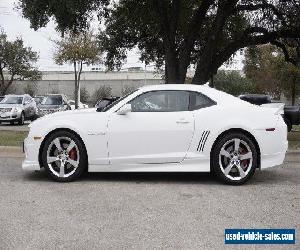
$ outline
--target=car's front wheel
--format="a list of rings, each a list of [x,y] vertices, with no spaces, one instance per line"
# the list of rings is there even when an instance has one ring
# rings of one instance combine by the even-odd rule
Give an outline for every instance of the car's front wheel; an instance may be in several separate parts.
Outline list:
[[[255,170],[258,166],[258,153],[254,143],[252,139],[248,136],[243,133],[239,132],[233,132],[224,135],[217,141],[213,149],[211,157],[212,157],[212,169],[219,179],[224,182],[228,184],[232,184],[239,185],[244,183],[250,179],[254,175]]]
[[[18,122],[19,125],[24,125],[25,117],[24,113],[22,111],[21,116]]]
[[[43,166],[50,177],[57,181],[62,182],[67,182],[75,180],[81,176],[85,170],[87,166],[87,154],[84,146],[81,140],[74,134],[68,131],[56,131],[46,139],[42,152],[41,160]]]

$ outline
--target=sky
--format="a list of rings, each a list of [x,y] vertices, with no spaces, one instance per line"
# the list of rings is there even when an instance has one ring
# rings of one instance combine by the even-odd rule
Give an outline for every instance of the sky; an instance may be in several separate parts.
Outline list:
[[[34,51],[38,52],[40,58],[36,66],[41,70],[53,71],[60,70],[72,70],[72,66],[67,64],[62,66],[55,64],[53,60],[54,46],[52,41],[59,39],[59,35],[55,29],[55,24],[52,20],[45,28],[41,28],[37,32],[30,28],[30,24],[28,20],[23,18],[20,12],[15,8],[17,0],[0,0],[0,27],[4,30],[7,35],[9,40],[13,40],[17,37],[22,37],[26,46],[32,47]],[[139,56],[137,51],[130,51],[128,54],[127,63],[124,64],[123,68],[134,67],[143,67],[144,69],[144,64],[139,60]],[[221,68],[234,69],[242,69],[242,56],[238,54],[234,59],[234,63],[230,67],[224,66]],[[151,67],[147,67],[147,69],[151,69]],[[87,70],[92,67],[90,67],[85,69]]]

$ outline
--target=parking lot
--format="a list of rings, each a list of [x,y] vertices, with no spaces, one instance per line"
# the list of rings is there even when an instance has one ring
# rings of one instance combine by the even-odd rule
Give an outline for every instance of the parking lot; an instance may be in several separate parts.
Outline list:
[[[224,228],[299,228],[300,200],[300,154],[289,154],[283,166],[261,172],[259,170],[254,177],[246,186],[228,186],[220,184],[209,174],[133,174],[124,173],[88,174],[78,181],[71,183],[56,183],[49,180],[44,172],[30,173],[24,173],[21,169],[22,155],[8,157],[0,154],[0,194],[1,198],[0,209],[0,249],[51,249],[55,248],[84,249],[98,248],[105,249],[122,249],[126,248],[143,249],[163,248],[176,249],[217,249],[224,248]],[[290,249],[297,246],[269,246],[270,249]],[[232,245],[227,247],[232,250]]]

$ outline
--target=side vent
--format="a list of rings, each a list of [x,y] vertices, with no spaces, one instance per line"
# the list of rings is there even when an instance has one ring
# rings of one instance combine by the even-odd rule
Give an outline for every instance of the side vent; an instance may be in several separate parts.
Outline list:
[[[203,131],[201,138],[198,145],[197,150],[198,152],[202,152],[204,150],[205,144],[210,133],[210,131]]]

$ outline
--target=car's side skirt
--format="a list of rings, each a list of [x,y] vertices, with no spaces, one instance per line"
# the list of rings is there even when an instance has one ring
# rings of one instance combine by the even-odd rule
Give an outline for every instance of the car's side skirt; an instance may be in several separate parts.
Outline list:
[[[108,165],[89,165],[88,171],[91,172],[210,172],[210,161],[206,159],[206,160],[200,159],[202,160],[188,160],[181,163],[175,163],[153,164],[140,164]]]

